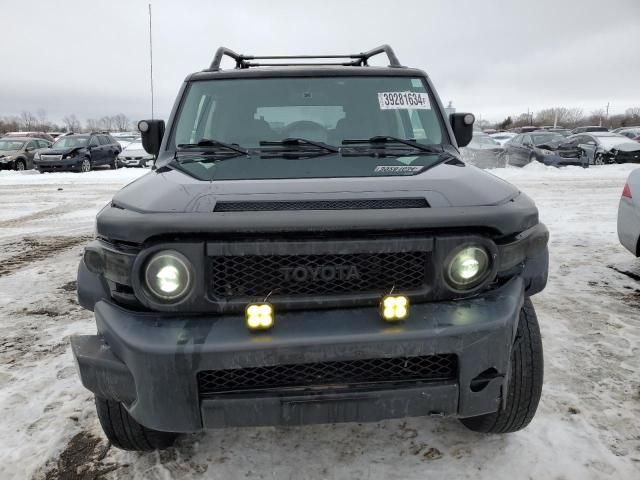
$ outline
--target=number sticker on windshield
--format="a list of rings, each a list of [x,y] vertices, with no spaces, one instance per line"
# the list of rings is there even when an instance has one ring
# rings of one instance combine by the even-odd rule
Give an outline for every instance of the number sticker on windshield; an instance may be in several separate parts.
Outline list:
[[[382,92],[378,93],[378,97],[380,109],[429,109],[430,105],[428,95],[427,93],[419,93],[407,91],[403,92]]]

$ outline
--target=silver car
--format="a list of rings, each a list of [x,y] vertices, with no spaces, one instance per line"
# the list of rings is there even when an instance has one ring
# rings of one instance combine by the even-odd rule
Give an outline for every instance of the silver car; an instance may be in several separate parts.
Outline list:
[[[629,176],[623,191],[619,206],[617,225],[619,239],[622,245],[635,255],[640,257],[640,169],[634,169]]]
[[[154,156],[147,153],[144,149],[140,138],[138,138],[125,146],[120,154],[119,153],[118,159],[120,166],[133,167],[146,167],[149,162],[153,162]]]

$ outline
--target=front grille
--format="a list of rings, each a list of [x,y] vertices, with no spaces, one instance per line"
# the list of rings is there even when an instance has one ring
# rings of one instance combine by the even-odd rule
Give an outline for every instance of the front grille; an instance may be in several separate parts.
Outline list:
[[[563,158],[579,158],[583,155],[582,154],[581,150],[577,149],[573,149],[567,150],[560,149],[557,151],[559,156]]]
[[[205,371],[199,372],[197,378],[200,395],[208,395],[250,390],[279,389],[289,389],[326,386],[368,384],[377,384],[387,382],[408,382],[453,380],[457,377],[457,357],[453,354],[434,355],[410,357],[382,358],[280,365]]]
[[[41,155],[40,159],[47,161],[58,161],[62,159],[62,155]]]
[[[277,295],[330,295],[387,292],[392,288],[406,292],[422,288],[426,281],[426,266],[429,252],[419,251],[407,252],[304,255],[239,255],[210,257],[210,286],[213,296],[222,299],[233,297],[265,297],[270,294]]]
[[[238,201],[218,202],[215,206],[214,211],[219,212],[264,211],[311,210],[348,210],[371,209],[392,209],[415,208],[428,208],[429,206],[425,198],[392,198],[390,199],[353,199],[331,200],[287,201]]]

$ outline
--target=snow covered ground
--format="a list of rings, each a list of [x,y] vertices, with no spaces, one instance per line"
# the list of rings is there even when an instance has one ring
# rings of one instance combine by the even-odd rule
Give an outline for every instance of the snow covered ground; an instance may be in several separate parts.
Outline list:
[[[632,277],[640,272],[640,263],[618,244],[616,233],[617,203],[626,177],[633,166],[611,166],[582,169],[572,167],[561,170],[532,165],[524,169],[500,169],[492,172],[514,183],[537,201],[543,220],[550,229],[551,268],[548,288],[534,299],[541,325],[545,351],[545,384],[539,412],[527,430],[507,436],[486,436],[469,432],[453,419],[412,419],[364,425],[354,424],[283,428],[232,429],[184,437],[175,448],[163,453],[140,454],[108,449],[98,425],[90,393],[82,388],[76,374],[68,344],[69,335],[95,332],[92,315],[78,307],[75,297],[75,272],[83,245],[93,234],[95,214],[118,188],[145,172],[135,169],[73,173],[0,172],[0,423],[0,479],[45,478],[94,478],[102,473],[108,478],[185,479],[273,478],[382,479],[464,478],[519,479],[640,479],[640,282]]]

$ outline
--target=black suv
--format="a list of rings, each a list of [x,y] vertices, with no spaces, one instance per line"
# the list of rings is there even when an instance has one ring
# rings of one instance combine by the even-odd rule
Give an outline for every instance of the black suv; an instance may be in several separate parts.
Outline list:
[[[118,167],[117,158],[123,147],[108,133],[88,133],[86,134],[71,134],[60,137],[50,148],[37,153],[34,158],[34,167],[42,173],[49,171],[72,170],[83,172],[87,172],[95,167],[107,165],[114,169]]]
[[[95,313],[98,334],[71,337],[72,347],[83,385],[94,393],[99,420],[111,443],[121,449],[146,450],[170,446],[177,434],[221,427],[376,421],[390,417],[455,415],[471,430],[500,433],[520,430],[532,420],[541,394],[543,366],[540,332],[530,297],[545,288],[548,268],[547,231],[532,200],[509,183],[461,161],[459,149],[471,140],[474,116],[463,112],[447,116],[428,76],[421,70],[402,67],[391,48],[386,45],[361,54],[321,57],[328,63],[308,65],[293,57],[291,64],[262,69],[288,57],[248,57],[220,47],[209,69],[187,76],[167,125],[158,119],[139,122],[144,149],[157,157],[156,169],[123,188],[97,216],[97,239],[86,247],[78,272],[78,302]],[[370,57],[386,53],[389,67],[368,66]],[[222,57],[234,59],[235,69],[220,70]]]

